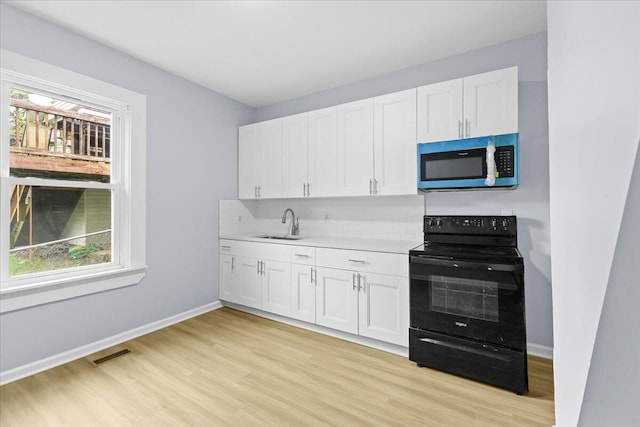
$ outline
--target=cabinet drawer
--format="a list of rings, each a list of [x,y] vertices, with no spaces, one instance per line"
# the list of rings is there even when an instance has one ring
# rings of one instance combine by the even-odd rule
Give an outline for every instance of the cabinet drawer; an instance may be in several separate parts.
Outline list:
[[[249,242],[244,242],[244,255],[262,260],[289,262],[290,258],[290,247],[287,245],[265,243]]]
[[[316,257],[318,266],[357,271],[391,275],[406,276],[408,272],[408,256],[400,254],[336,249],[318,248]]]
[[[219,250],[220,254],[236,254],[238,251],[238,245],[237,245],[239,242],[232,240],[220,239],[219,242]]]
[[[291,246],[290,257],[290,262],[294,264],[312,265],[316,264],[316,247],[298,246]]]

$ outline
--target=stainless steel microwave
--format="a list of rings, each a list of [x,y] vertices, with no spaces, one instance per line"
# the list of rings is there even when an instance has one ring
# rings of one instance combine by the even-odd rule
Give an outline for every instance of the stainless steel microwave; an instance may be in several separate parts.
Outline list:
[[[430,143],[420,143],[417,150],[418,172],[418,190],[425,191],[468,189],[515,188],[519,182],[519,162],[518,133]]]

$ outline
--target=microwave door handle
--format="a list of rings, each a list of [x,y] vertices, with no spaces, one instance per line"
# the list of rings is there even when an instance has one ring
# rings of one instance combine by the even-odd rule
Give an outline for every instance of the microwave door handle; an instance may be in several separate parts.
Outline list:
[[[497,169],[495,161],[495,153],[494,155],[496,149],[494,141],[493,141],[487,145],[486,150],[486,158],[487,174],[485,182],[487,186],[491,187],[495,185],[496,177],[496,171]]]

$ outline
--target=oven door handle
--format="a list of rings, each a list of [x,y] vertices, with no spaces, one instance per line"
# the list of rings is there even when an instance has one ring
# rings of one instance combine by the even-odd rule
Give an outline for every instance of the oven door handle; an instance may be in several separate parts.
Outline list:
[[[474,262],[464,261],[447,258],[412,256],[410,258],[410,263],[451,268],[462,268],[489,271],[498,271],[519,273],[523,273],[524,271],[523,265],[519,264],[495,264],[483,262]]]

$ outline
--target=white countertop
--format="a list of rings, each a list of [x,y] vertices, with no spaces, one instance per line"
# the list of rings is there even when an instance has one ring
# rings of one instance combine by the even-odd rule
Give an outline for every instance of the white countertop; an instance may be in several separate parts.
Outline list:
[[[268,235],[269,233],[250,232],[230,235],[220,235],[220,239],[236,240],[266,243],[300,246],[307,246],[340,249],[406,254],[412,249],[422,244],[422,241],[386,240],[343,237],[309,236],[297,236],[301,238],[295,240],[271,239],[256,237],[263,235]]]

